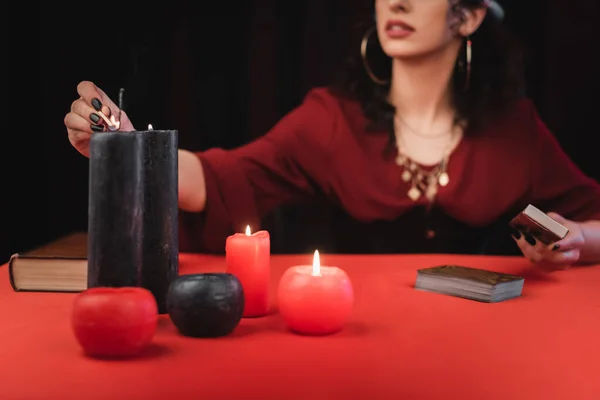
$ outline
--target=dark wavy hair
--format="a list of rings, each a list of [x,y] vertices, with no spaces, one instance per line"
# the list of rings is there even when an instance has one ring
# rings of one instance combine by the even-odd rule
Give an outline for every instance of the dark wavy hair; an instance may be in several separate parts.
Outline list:
[[[503,112],[524,94],[523,49],[520,43],[505,27],[501,21],[488,12],[477,31],[471,36],[473,57],[472,56],[470,83],[468,89],[464,90],[466,75],[464,64],[466,48],[463,44],[457,59],[452,79],[453,103],[457,113],[457,123],[465,124],[465,135],[472,135],[481,130],[489,121]],[[393,123],[394,107],[388,103],[389,84],[381,85],[374,83],[366,72],[360,53],[360,41],[367,29],[373,28],[372,18],[369,24],[362,24],[360,37],[352,48],[357,50],[348,60],[332,87],[335,93],[359,101],[365,116],[370,120],[367,130],[377,130],[386,129],[390,134],[390,142],[394,141]],[[368,43],[368,62],[374,74],[381,79],[389,80],[391,72],[391,59],[383,52],[377,39],[377,35],[373,32]],[[463,9],[472,9],[483,5],[484,0],[457,0],[452,7],[452,12],[460,13]]]

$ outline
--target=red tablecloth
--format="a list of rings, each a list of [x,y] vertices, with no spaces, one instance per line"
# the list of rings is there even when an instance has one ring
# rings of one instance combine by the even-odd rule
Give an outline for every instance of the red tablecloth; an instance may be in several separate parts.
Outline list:
[[[539,273],[524,259],[453,256],[334,256],[321,254],[322,265],[337,265],[347,271],[355,287],[355,309],[350,323],[344,331],[330,337],[303,337],[287,332],[278,313],[259,319],[243,320],[232,336],[218,339],[194,339],[179,336],[167,316],[163,316],[153,345],[141,358],[125,361],[101,361],[84,357],[70,330],[69,319],[73,294],[15,293],[9,285],[6,266],[0,267],[0,399],[137,399],[408,399],[600,399],[600,266],[577,268],[553,274]],[[519,274],[526,278],[523,297],[501,303],[487,304],[413,290],[417,268],[453,263]],[[224,259],[216,257],[181,255],[181,273],[224,270]],[[273,288],[286,267],[296,264],[311,264],[312,256],[273,256]]]

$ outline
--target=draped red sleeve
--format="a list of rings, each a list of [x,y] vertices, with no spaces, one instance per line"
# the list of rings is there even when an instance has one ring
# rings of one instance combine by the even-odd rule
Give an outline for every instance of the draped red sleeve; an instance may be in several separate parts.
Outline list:
[[[204,169],[207,201],[205,210],[201,213],[181,212],[181,248],[186,251],[223,252],[226,237],[234,232],[243,232],[247,224],[255,230],[259,229],[261,217],[279,205],[307,200],[325,188],[330,147],[328,143],[334,131],[333,126],[335,113],[331,112],[331,107],[336,107],[332,97],[324,94],[324,89],[313,89],[305,98],[302,104],[283,117],[266,135],[244,146],[230,150],[217,148],[197,153]]]

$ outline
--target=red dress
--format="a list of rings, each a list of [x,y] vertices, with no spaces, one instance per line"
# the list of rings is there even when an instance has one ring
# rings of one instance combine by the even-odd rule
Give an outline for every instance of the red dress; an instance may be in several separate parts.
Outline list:
[[[262,217],[278,207],[288,204],[311,204],[322,199],[331,209],[330,219],[319,226],[306,227],[315,231],[325,228],[329,233],[329,243],[321,245],[331,251],[347,253],[400,252],[497,253],[495,244],[510,239],[506,222],[530,202],[545,211],[554,211],[573,220],[600,219],[600,184],[585,175],[568,157],[540,119],[531,101],[522,99],[505,115],[489,125],[483,133],[464,137],[451,156],[448,165],[450,184],[439,189],[434,207],[428,207],[424,197],[415,202],[406,195],[410,185],[401,179],[402,171],[393,158],[383,156],[388,140],[387,132],[366,132],[367,121],[358,103],[335,96],[326,88],[317,88],[308,93],[302,104],[282,118],[266,135],[247,145],[232,150],[212,149],[197,154],[203,165],[207,190],[206,209],[201,213],[181,213],[181,248],[187,251],[223,252],[226,237],[233,232],[243,232],[246,224],[258,229]]]

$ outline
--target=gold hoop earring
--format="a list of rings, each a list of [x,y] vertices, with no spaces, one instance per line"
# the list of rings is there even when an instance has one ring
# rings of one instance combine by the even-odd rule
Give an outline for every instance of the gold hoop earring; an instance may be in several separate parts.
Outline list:
[[[470,84],[471,72],[472,50],[472,42],[470,38],[471,37],[467,37],[466,42],[466,69],[465,84],[464,89],[466,92],[469,88]]]
[[[375,25],[366,32],[361,41],[361,48],[360,48],[363,65],[367,74],[371,80],[375,83],[379,85],[385,85],[390,81],[386,81],[379,78],[374,74],[369,65],[367,58],[367,47],[369,39],[371,35],[375,30]]]

